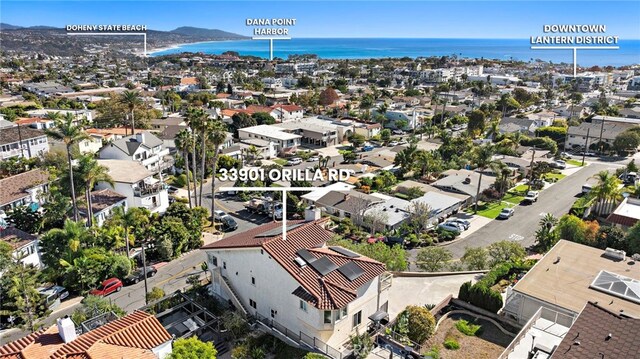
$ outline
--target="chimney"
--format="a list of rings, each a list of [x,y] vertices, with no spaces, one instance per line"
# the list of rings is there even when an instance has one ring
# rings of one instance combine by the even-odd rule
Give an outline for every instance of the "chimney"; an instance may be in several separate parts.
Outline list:
[[[68,343],[76,339],[77,336],[75,328],[75,325],[71,319],[67,316],[57,319],[57,325],[59,334],[64,343]]]
[[[321,210],[315,206],[311,206],[305,209],[305,221],[309,222],[319,220],[321,217]]]
[[[138,133],[136,133],[135,136],[136,141],[140,143],[144,143],[145,138],[144,137],[144,133],[140,132]]]

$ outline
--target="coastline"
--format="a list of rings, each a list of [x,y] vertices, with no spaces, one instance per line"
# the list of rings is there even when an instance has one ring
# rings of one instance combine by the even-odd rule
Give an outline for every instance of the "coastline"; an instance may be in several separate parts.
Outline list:
[[[214,40],[202,41],[182,43],[177,43],[168,45],[163,47],[155,48],[151,48],[147,49],[147,56],[150,56],[156,53],[174,49],[189,45],[194,45],[206,43],[217,43],[222,42],[239,41],[243,41],[252,40],[249,38],[245,39],[223,40]]]

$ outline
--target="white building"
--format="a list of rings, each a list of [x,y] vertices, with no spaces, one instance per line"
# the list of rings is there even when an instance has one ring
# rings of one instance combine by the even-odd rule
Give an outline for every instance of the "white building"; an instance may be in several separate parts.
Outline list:
[[[103,146],[103,136],[98,134],[89,134],[89,138],[86,139],[79,142],[78,145],[79,151],[83,154],[94,154],[98,152]]]
[[[57,113],[63,118],[69,114],[70,114],[77,120],[86,119],[87,122],[92,123],[93,121],[93,112],[90,110],[72,110],[50,109],[36,109],[32,110],[26,111],[29,117],[33,117],[46,118],[48,113]]]
[[[240,310],[258,317],[261,322],[300,336],[304,342],[322,341],[340,352],[344,350],[343,346],[356,331],[365,332],[369,322],[367,318],[380,311],[386,312],[388,307],[388,295],[392,277],[386,272],[383,264],[340,247],[326,247],[326,242],[331,239],[332,233],[323,228],[327,220],[320,219],[319,210],[306,210],[307,221],[288,221],[286,241],[282,237],[282,223],[272,222],[239,234],[225,238],[203,247],[207,252],[209,266],[212,277],[211,291],[226,301],[230,301]]]
[[[42,263],[40,257],[38,241],[37,237],[13,227],[6,227],[6,223],[0,225],[0,241],[9,244],[13,250],[12,254],[14,259],[19,259],[22,264],[27,265],[32,265],[37,268],[42,268]],[[0,277],[3,275],[0,272]],[[1,218],[0,222],[3,221]]]
[[[304,112],[302,107],[295,105],[273,105],[270,114],[273,117],[279,122],[284,122],[296,120],[300,120],[304,117]]]
[[[277,153],[286,152],[292,152],[296,150],[298,146],[300,146],[302,136],[288,132],[283,128],[276,127],[271,125],[260,125],[238,129],[239,140],[256,139],[261,139],[275,144],[275,149]]]
[[[49,151],[49,145],[47,137],[43,131],[34,129],[29,127],[17,126],[0,128],[0,161],[12,157],[23,157],[28,158],[39,157]]]
[[[169,155],[169,150],[163,147],[163,141],[147,130],[133,135],[119,139],[108,144],[99,150],[99,159],[105,159],[128,160],[138,161],[150,171],[156,173],[171,166],[173,162]]]
[[[97,190],[108,189],[112,189],[116,192],[126,197],[127,208],[140,207],[147,208],[153,213],[157,212],[162,213],[169,207],[169,198],[166,184],[154,178],[152,173],[148,170],[140,163],[136,161],[124,160],[98,160],[99,164],[108,168],[109,174],[115,183],[112,187],[109,183],[101,182],[96,185]]]

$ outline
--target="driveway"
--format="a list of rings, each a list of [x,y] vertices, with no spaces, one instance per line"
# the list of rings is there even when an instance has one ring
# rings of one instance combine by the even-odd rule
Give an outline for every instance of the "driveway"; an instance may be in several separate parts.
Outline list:
[[[413,305],[422,306],[426,304],[438,304],[450,294],[454,296],[458,296],[459,288],[464,282],[471,281],[475,282],[480,276],[479,274],[462,274],[458,275],[448,275],[429,277],[394,277],[392,283],[389,294],[389,307],[388,311],[391,319],[393,319],[409,305]]]

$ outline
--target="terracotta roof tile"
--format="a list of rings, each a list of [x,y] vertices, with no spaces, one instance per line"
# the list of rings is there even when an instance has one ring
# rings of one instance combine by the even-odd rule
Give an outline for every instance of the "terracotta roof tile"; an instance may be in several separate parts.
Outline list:
[[[259,237],[259,235],[275,229],[283,224],[277,222],[273,222],[213,243],[203,247],[203,249],[225,249],[255,247],[261,247],[271,255],[300,285],[292,294],[304,299],[320,309],[335,309],[342,308],[357,298],[357,289],[366,283],[377,277],[385,271],[384,264],[363,256],[351,258],[330,250],[322,248],[332,237],[332,233],[324,229],[323,225],[326,219],[322,219],[314,222],[294,221],[289,221],[289,226],[300,225],[287,231],[287,240],[283,241],[280,234],[269,237]],[[293,260],[299,255],[295,252],[301,249],[307,249],[311,255],[317,258],[323,257],[340,267],[350,262],[354,263],[365,272],[352,282],[338,270],[334,270],[323,276],[310,265],[300,266]]]
[[[607,310],[591,302],[588,302],[551,357],[553,359],[572,359],[595,358],[617,359],[640,358],[640,348],[637,344],[637,334],[640,330],[640,319],[625,317]]]
[[[39,169],[35,169],[30,171],[2,179],[0,179],[0,188],[3,188],[0,192],[0,206],[8,204],[25,197],[29,196],[27,190],[49,181],[49,175],[46,171]]]

